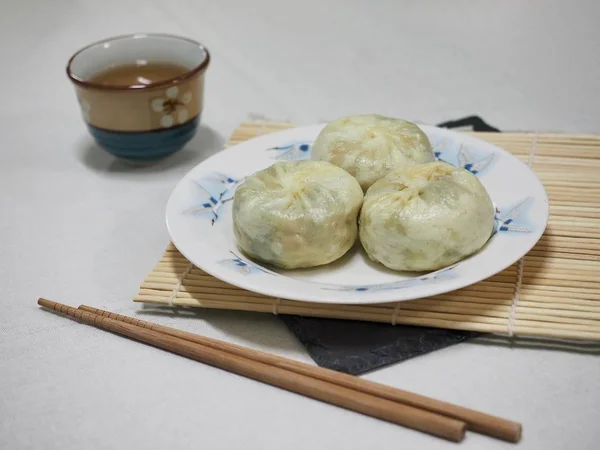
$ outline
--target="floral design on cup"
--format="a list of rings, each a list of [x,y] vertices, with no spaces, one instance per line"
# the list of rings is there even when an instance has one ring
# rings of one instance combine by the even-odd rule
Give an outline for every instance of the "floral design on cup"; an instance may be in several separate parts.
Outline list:
[[[165,128],[168,128],[172,126],[176,123],[183,124],[189,119],[189,112],[186,105],[190,104],[192,97],[192,93],[188,91],[178,98],[179,88],[176,86],[172,86],[165,91],[165,97],[154,98],[151,102],[151,109],[155,112],[163,114],[160,120],[160,125]]]
[[[82,98],[78,98],[82,115],[85,121],[88,122],[90,121],[91,106],[89,102],[86,100]]]

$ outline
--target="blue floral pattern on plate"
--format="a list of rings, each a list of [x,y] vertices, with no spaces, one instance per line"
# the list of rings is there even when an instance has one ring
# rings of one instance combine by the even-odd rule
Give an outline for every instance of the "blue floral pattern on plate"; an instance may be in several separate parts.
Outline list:
[[[239,185],[245,181],[245,178],[238,179],[230,176],[215,172],[213,172],[197,181],[192,181],[200,196],[200,204],[191,207],[183,211],[183,214],[199,215],[201,216],[208,215],[211,219],[212,226],[219,218],[219,214],[222,207],[233,199],[235,191]]]
[[[240,273],[245,276],[258,273],[265,273],[273,275],[277,275],[276,273],[269,270],[251,261],[245,259],[234,253],[230,251],[232,258],[225,259],[218,261],[219,264],[229,268]]]
[[[423,283],[427,283],[447,280],[455,277],[454,273],[452,272],[458,264],[453,265],[415,278],[401,280],[394,282],[365,285],[329,285],[322,289],[329,290],[365,292],[367,291],[372,292],[391,290],[403,289],[415,286]]]
[[[306,160],[310,158],[311,142],[298,142],[294,143],[288,144],[267,149],[268,152],[273,152],[272,158],[276,160]]]
[[[458,166],[463,168],[467,170],[476,175],[478,175],[486,169],[492,162],[494,158],[494,154],[487,155],[481,158],[474,158],[470,150],[466,147],[461,145],[459,151],[457,155],[458,162]]]
[[[442,138],[432,143],[432,146],[436,159],[465,169],[476,175],[480,175],[484,171],[491,165],[494,159],[494,153],[483,155],[478,152],[474,152],[473,150],[461,143],[457,149],[455,149],[455,143],[446,138]]]
[[[532,232],[531,226],[523,219],[519,220],[519,216],[526,212],[533,200],[531,197],[526,197],[510,209],[510,210],[507,214],[503,215],[502,211],[496,208],[495,220],[497,225],[496,232],[507,232],[528,233]]]
[[[454,263],[454,265],[414,278],[401,280],[393,282],[364,285],[339,285],[314,282],[312,284],[321,285],[323,290],[349,291],[362,292],[375,292],[379,291],[403,289],[425,283],[442,281],[454,278],[453,270],[459,265]],[[263,267],[232,252],[233,258],[224,259],[219,261],[220,264],[242,274],[244,276],[262,273],[278,276],[279,274]]]

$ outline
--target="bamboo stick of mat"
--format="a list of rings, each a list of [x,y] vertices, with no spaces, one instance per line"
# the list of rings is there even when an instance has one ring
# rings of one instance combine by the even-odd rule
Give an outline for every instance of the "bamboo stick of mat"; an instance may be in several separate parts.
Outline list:
[[[106,317],[45,299],[39,298],[39,305],[77,319],[86,324],[143,342],[185,357],[290,391],[366,415],[424,432],[455,442],[460,442],[464,437],[467,423],[455,419],[403,404],[384,399],[335,384],[279,368],[250,359],[225,352],[170,335]]]
[[[469,430],[511,442],[519,442],[521,435],[521,425],[518,423],[406,391],[331,370],[313,366],[289,359],[198,335],[188,332],[121,315],[84,305],[80,305],[79,309],[88,312],[177,337],[218,350],[229,353],[303,375],[318,379],[384,399],[401,403],[465,422]]]

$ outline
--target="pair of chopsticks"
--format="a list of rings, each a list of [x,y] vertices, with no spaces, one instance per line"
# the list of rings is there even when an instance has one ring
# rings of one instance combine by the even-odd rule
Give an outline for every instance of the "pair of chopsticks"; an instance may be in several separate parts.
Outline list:
[[[195,334],[82,305],[77,308],[40,298],[38,304],[76,319],[84,323],[128,337],[194,360],[350,410],[424,432],[459,443],[464,437],[466,429],[510,442],[519,442],[521,435],[521,425],[518,423],[366,380],[353,376],[318,367]]]

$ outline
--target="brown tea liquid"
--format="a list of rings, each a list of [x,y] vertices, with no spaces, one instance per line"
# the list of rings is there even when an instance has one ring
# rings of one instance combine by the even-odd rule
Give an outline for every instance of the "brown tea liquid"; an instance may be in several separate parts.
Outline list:
[[[89,78],[90,82],[106,86],[116,86],[139,87],[145,86],[177,77],[188,71],[188,69],[179,65],[170,63],[148,62],[137,64],[130,64],[117,66],[109,68],[95,74]]]

